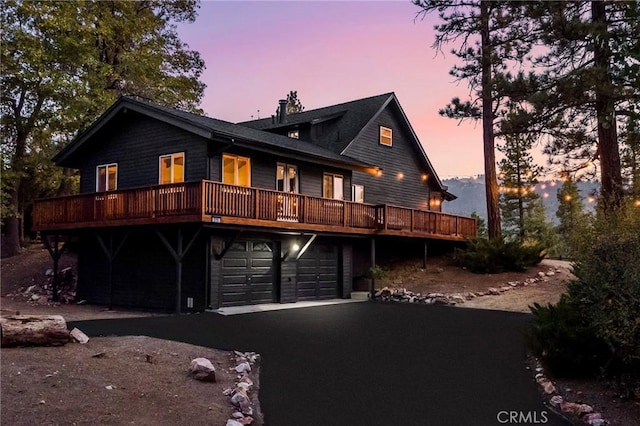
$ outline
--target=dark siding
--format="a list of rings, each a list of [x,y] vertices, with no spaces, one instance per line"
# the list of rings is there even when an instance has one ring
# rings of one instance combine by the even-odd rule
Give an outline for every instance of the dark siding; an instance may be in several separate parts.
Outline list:
[[[352,290],[352,279],[353,281],[352,270],[353,265],[352,262],[352,247],[350,243],[346,242],[342,244],[341,252],[342,256],[342,271],[339,270],[339,273],[342,273],[342,298],[350,298]]]
[[[343,176],[344,189],[343,187],[345,199],[350,201],[351,193],[351,171],[347,170],[325,167],[314,164],[283,158],[261,153],[257,153],[244,150],[231,149],[225,152],[225,153],[247,157],[251,159],[251,186],[253,187],[274,190],[276,186],[276,169],[277,163],[281,163],[295,165],[298,167],[299,181],[299,191],[301,194],[318,197],[323,197],[323,192],[322,188],[323,180],[323,175],[325,172],[339,174]],[[218,153],[211,157],[210,164],[210,172],[209,179],[220,182],[222,179],[222,157],[223,153]]]
[[[91,154],[87,155],[81,170],[81,193],[95,192],[96,178],[96,166],[103,164],[118,163],[118,189],[123,189],[158,184],[159,166],[159,156],[172,153],[185,152],[185,180],[192,181],[206,178],[207,164],[207,140],[157,120],[130,112],[113,120],[109,130],[95,137],[91,144]]]
[[[113,302],[114,306],[131,307],[175,311],[176,280],[175,263],[156,234],[149,231],[137,231],[130,234],[113,264]],[[94,304],[109,305],[110,293],[108,282],[108,264],[105,256],[92,233],[87,233],[81,237],[81,249],[79,254],[78,277],[78,298]],[[205,292],[206,270],[206,254],[204,238],[200,237],[183,260],[182,293],[182,311],[203,311],[206,307]],[[194,309],[188,309],[186,301],[189,296],[194,299]],[[175,229],[167,233],[169,241],[175,241]],[[193,232],[185,232],[188,239]]]
[[[381,178],[360,172],[353,172],[353,183],[364,185],[365,189],[365,203],[388,204],[423,209],[428,209],[429,191],[428,183],[421,180],[422,173],[427,173],[419,158],[419,152],[413,141],[410,133],[405,131],[398,114],[392,112],[393,106],[389,106],[373,121],[367,125],[361,135],[345,150],[344,154],[370,164],[374,164],[384,169]],[[393,147],[388,147],[379,143],[379,125],[393,129]],[[402,179],[398,179],[398,172],[404,175]]]

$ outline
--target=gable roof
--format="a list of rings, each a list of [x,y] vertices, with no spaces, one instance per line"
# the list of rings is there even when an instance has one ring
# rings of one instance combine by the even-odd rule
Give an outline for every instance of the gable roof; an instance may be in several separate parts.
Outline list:
[[[149,117],[154,118],[210,140],[231,139],[233,145],[260,151],[285,155],[289,157],[349,169],[371,172],[376,167],[311,143],[200,115],[155,104],[151,102],[125,96],[120,98],[87,129],[76,137],[73,141],[59,152],[53,159],[56,164],[72,166],[75,155],[102,129],[113,119],[120,114],[129,111],[133,111]]]
[[[321,140],[316,141],[316,143],[338,154],[343,154],[365,129],[367,125],[376,119],[388,105],[394,105],[415,145],[425,166],[434,178],[435,183],[448,201],[458,198],[447,191],[447,187],[441,181],[427,156],[425,151],[401,106],[400,105],[394,92],[387,93],[330,106],[287,115],[284,123],[275,122],[270,118],[242,122],[237,124],[262,130],[273,131],[279,129],[299,126],[305,124],[314,124],[335,119],[335,125],[329,127],[328,132],[324,134]]]

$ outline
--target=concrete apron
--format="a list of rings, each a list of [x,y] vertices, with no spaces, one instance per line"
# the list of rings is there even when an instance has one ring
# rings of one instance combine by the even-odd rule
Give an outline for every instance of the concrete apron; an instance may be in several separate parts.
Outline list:
[[[208,311],[226,316],[233,315],[263,312],[290,309],[296,309],[321,306],[333,305],[351,303],[364,302],[368,299],[353,299],[333,299],[317,301],[304,301],[293,303],[273,303],[252,305],[248,305],[232,307],[225,307]]]

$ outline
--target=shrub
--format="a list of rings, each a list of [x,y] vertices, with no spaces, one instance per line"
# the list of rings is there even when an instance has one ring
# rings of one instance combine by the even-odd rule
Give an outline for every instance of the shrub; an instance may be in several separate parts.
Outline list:
[[[625,390],[640,398],[640,220],[631,216],[620,219],[600,220],[593,235],[588,237],[590,244],[586,245],[578,255],[574,268],[576,279],[569,283],[567,292],[556,306],[542,307],[536,304],[532,309],[534,321],[529,331],[529,341],[535,354],[541,357],[558,374],[592,374],[597,372],[626,381]]]
[[[518,241],[506,241],[501,239],[491,240],[481,238],[477,238],[469,241],[466,249],[456,251],[456,257],[459,265],[467,268],[474,273],[499,273],[507,271],[524,271],[528,267],[538,264],[544,257],[544,249],[541,245],[536,243],[524,244]]]

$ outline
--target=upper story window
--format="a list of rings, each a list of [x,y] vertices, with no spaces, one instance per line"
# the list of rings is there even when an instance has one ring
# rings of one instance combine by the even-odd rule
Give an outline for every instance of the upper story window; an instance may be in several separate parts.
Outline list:
[[[352,187],[352,196],[351,200],[355,202],[362,203],[364,203],[364,186],[362,185],[353,184]]]
[[[185,157],[184,153],[176,153],[160,156],[159,159],[160,166],[159,167],[159,184],[165,184],[184,182],[184,175]]]
[[[223,154],[223,165],[222,182],[226,184],[249,187],[251,186],[251,177],[250,158],[227,154]]]
[[[289,130],[288,133],[288,137],[290,138],[299,139],[299,130],[297,129],[293,129],[295,130]]]
[[[392,146],[393,142],[393,132],[391,128],[383,127],[385,126],[380,126],[380,131],[379,142],[380,144],[388,146]]]
[[[96,181],[96,192],[112,191],[117,189],[117,163],[110,163],[112,164],[99,165],[97,166]]]
[[[324,173],[323,178],[323,194],[324,198],[338,199],[342,200],[344,196],[343,189],[343,176],[335,174],[328,173]]]

